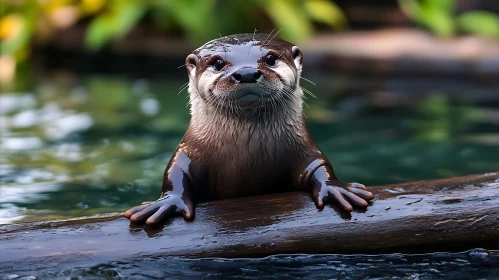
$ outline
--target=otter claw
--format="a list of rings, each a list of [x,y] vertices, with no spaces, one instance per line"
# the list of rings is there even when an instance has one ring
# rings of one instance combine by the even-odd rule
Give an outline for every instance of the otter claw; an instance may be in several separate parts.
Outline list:
[[[351,183],[348,183],[347,186],[351,188],[357,188],[359,189],[366,190],[366,189],[365,185],[355,182]]]
[[[165,219],[173,213],[176,209],[180,209],[185,219],[191,219],[193,216],[193,206],[190,200],[173,195],[169,195],[161,198],[155,201],[148,203],[143,203],[142,205],[132,208],[125,212],[125,216],[129,218],[133,222],[137,222],[145,220],[147,224],[152,224],[157,223]]]
[[[365,186],[361,184],[357,183],[342,184],[342,183],[334,181],[335,182],[328,182],[325,184],[317,184],[313,191],[313,195],[316,205],[320,210],[324,205],[323,200],[327,197],[331,198],[334,204],[335,204],[345,211],[349,212],[353,211],[353,207],[364,208],[368,206],[368,201],[374,198],[374,196],[371,192],[367,191]]]
[[[328,186],[327,189],[329,197],[333,198],[333,201],[344,210],[348,212],[354,211],[352,206],[341,192],[341,188],[340,188],[333,186]]]
[[[141,211],[143,209],[147,207],[147,205],[143,203],[143,204],[140,205],[132,208],[126,211],[124,214],[125,217],[129,218],[136,213]]]
[[[163,206],[158,209],[154,214],[149,217],[146,221],[147,224],[153,224],[165,219],[169,214],[173,213],[176,207],[175,205],[171,205],[169,206]]]
[[[349,192],[350,192],[363,199],[367,201],[371,200],[374,198],[374,194],[364,189],[357,188],[353,187],[347,188]]]
[[[342,188],[338,188],[338,189],[343,196],[352,204],[357,207],[367,207],[368,205],[367,201],[346,189]]]

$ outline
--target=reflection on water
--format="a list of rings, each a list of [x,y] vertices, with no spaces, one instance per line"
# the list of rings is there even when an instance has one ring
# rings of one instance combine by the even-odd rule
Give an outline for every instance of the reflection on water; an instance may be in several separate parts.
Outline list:
[[[10,279],[19,279],[15,277],[36,276],[41,279],[193,279],[226,279],[230,277],[241,279],[395,279],[451,279],[455,280],[482,279],[499,279],[499,251],[489,251],[477,249],[468,252],[460,253],[439,253],[416,255],[405,255],[401,254],[381,255],[278,255],[260,259],[180,259],[176,258],[156,259],[147,258],[138,260],[123,260],[107,261],[100,263],[88,263],[83,260],[69,264],[61,264],[50,262],[50,258],[35,265],[28,263],[18,264],[0,265],[0,275]]]
[[[165,81],[131,80],[113,77],[90,77],[77,80],[56,78],[35,83],[29,92],[5,92],[0,94],[0,146],[2,153],[0,164],[1,187],[0,192],[0,223],[61,218],[122,211],[143,201],[155,199],[159,194],[163,170],[186,129],[189,120],[185,90],[177,96],[181,81]],[[310,129],[319,145],[332,161],[340,178],[346,181],[358,181],[372,185],[495,171],[499,170],[499,138],[498,105],[453,102],[443,94],[435,94],[417,102],[398,102],[392,98],[380,98],[380,94],[341,98],[324,94],[336,91],[338,85],[329,83],[327,87],[310,87],[319,98],[305,100],[311,108],[305,109]]]

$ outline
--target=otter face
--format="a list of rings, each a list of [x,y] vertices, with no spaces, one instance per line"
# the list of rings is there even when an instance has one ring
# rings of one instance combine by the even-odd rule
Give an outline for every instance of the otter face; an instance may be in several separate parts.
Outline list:
[[[189,89],[192,99],[200,99],[207,107],[214,108],[218,111],[223,110],[227,112],[238,114],[250,111],[255,112],[259,109],[267,111],[278,110],[291,102],[300,102],[299,106],[301,107],[301,92],[299,82],[302,66],[302,53],[299,48],[285,41],[278,39],[273,39],[272,35],[262,34],[239,34],[225,37],[211,41],[196,50],[186,58],[186,67],[189,74]]]

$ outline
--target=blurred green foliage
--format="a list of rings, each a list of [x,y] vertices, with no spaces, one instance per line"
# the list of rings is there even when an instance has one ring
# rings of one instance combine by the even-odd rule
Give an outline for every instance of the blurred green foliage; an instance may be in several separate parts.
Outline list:
[[[456,0],[399,0],[399,4],[402,10],[406,15],[417,23],[427,28],[440,37],[451,37],[460,32],[466,32],[494,38],[499,38],[499,15],[485,11],[470,11],[457,15],[455,11]]]
[[[317,22],[337,29],[346,28],[346,19],[341,10],[332,1],[322,0],[276,0],[272,1],[258,0],[234,0],[230,1],[214,0],[192,0],[188,1],[174,0],[157,1],[127,0],[59,0],[41,1],[28,0],[24,1],[7,1],[0,11],[0,25],[1,53],[17,56],[18,60],[22,58],[16,54],[27,51],[31,38],[45,39],[58,30],[84,22],[88,22],[85,33],[85,45],[88,49],[97,50],[103,47],[111,41],[124,35],[141,21],[145,21],[161,31],[173,33],[183,32],[196,45],[224,34],[229,34],[241,32],[253,32],[254,28],[272,29],[272,25],[280,31],[280,36],[291,41],[301,41],[312,34],[314,27],[313,23]]]
[[[489,12],[483,11],[471,11],[464,14],[457,18],[457,24],[463,31],[471,33],[479,34],[490,37],[499,37],[499,17],[495,14]]]
[[[102,47],[112,39],[123,35],[129,31],[132,27],[136,25],[146,12],[148,7],[146,1],[128,0],[111,0],[109,5],[108,10],[97,16],[92,20],[86,32],[85,43],[88,48],[93,49],[98,49]]]
[[[128,33],[140,23],[146,35],[152,32],[174,35],[184,34],[192,44],[197,45],[222,35],[247,32],[277,30],[282,38],[298,43],[311,36],[318,24],[338,30],[347,28],[347,19],[342,11],[333,0],[207,0],[47,0],[4,0],[0,8],[0,81],[11,80],[17,64],[28,60],[32,41],[41,44],[49,42],[59,30],[78,25],[84,28],[84,45],[89,50],[98,50]],[[457,16],[455,12],[455,0],[398,0],[401,8],[410,18],[442,37],[450,37],[462,32],[468,32],[485,36],[499,38],[499,18],[496,14],[484,11],[469,11]]]

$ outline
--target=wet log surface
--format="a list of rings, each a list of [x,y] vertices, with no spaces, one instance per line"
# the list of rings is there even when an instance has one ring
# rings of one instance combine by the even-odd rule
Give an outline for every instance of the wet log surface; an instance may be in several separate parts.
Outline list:
[[[187,222],[180,218],[173,219],[163,226],[155,227],[133,224],[120,215],[113,215],[57,221],[28,223],[0,226],[0,263],[11,262],[36,261],[66,262],[73,259],[104,259],[108,258],[129,259],[148,257],[183,256],[188,257],[260,257],[275,254],[300,253],[417,253],[443,251],[460,251],[474,248],[499,249],[499,172],[487,174],[373,187],[368,188],[377,195],[374,202],[365,212],[355,212],[350,215],[342,214],[332,207],[327,207],[322,211],[317,211],[308,194],[297,192],[210,202],[198,205],[194,222]]]

